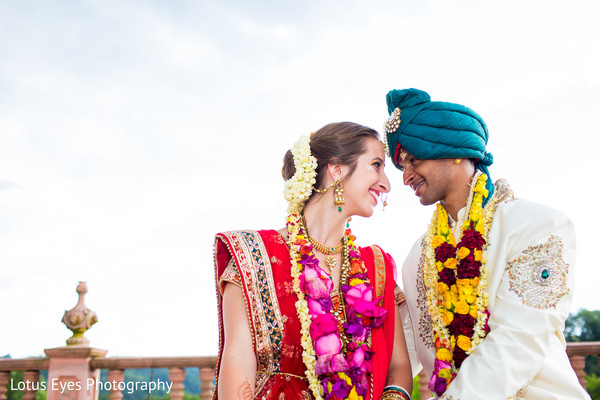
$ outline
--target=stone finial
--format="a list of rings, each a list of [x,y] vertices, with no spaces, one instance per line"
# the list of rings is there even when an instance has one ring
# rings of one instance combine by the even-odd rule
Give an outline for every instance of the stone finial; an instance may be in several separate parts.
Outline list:
[[[66,342],[68,346],[73,345],[84,345],[89,344],[89,340],[84,337],[84,333],[94,324],[98,321],[97,315],[85,306],[84,301],[84,297],[88,290],[85,282],[80,281],[76,290],[79,296],[77,305],[72,309],[65,312],[62,321],[73,334]]]

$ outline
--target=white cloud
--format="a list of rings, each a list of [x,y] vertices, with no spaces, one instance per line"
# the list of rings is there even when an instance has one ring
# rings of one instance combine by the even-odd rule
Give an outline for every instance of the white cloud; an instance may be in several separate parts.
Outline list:
[[[490,148],[496,159],[491,176],[509,178],[519,195],[563,209],[574,219],[578,230],[577,307],[597,308],[593,283],[598,277],[592,242],[599,221],[592,202],[600,194],[592,179],[599,166],[590,140],[598,135],[599,56],[592,42],[600,33],[594,18],[600,7],[593,1],[558,2],[552,1],[485,3],[465,0],[458,5],[433,0],[409,5],[394,1],[308,4],[289,0],[284,2],[184,1],[179,3],[91,1],[70,4],[5,2],[0,6],[0,49],[4,57],[0,69],[0,231],[0,318],[11,327],[0,331],[0,352],[20,356],[40,354],[44,348],[62,345],[69,333],[59,322],[64,309],[74,306],[76,282],[88,279],[87,305],[98,313],[100,321],[88,334],[94,346],[108,348],[113,356],[216,354],[217,339],[212,264],[212,239],[217,231],[242,228],[277,228],[283,226],[285,209],[280,172],[282,155],[297,137],[332,121],[351,120],[379,128],[386,115],[384,95],[392,88],[421,87],[436,99],[465,103],[481,113],[490,128]],[[353,227],[362,243],[380,243],[401,263],[412,243],[424,229],[430,215],[402,185],[400,173],[387,166],[393,188],[388,209],[369,220],[355,219]]]

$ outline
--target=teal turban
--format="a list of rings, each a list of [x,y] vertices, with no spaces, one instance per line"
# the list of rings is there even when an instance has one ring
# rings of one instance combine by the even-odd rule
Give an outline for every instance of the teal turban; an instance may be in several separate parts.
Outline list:
[[[488,138],[488,131],[485,123],[479,115],[469,108],[458,104],[430,100],[430,96],[426,92],[416,89],[404,89],[402,90],[392,90],[387,94],[386,98],[391,124],[387,122],[385,134],[390,155],[395,166],[399,167],[398,163],[400,147],[418,159],[469,158],[474,160],[476,169],[488,174],[487,188],[490,192],[488,200],[494,191],[494,186],[487,167],[493,163],[493,155],[485,151]],[[398,112],[400,117],[392,121],[394,115],[398,116]]]

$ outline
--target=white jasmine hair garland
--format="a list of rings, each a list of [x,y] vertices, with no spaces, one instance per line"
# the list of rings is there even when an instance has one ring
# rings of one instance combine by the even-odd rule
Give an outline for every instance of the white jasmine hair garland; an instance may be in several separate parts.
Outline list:
[[[306,202],[312,193],[314,184],[316,183],[316,177],[317,159],[311,154],[310,147],[310,137],[303,135],[291,149],[294,161],[294,165],[296,170],[294,175],[285,182],[284,195],[285,200],[289,202],[287,211],[291,214],[299,215],[302,211]]]

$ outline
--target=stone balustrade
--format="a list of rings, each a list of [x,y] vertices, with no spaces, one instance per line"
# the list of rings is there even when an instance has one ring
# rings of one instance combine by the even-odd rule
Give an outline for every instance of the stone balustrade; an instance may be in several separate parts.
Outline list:
[[[63,322],[73,332],[73,336],[67,340],[67,346],[44,350],[47,357],[19,359],[0,359],[0,400],[5,400],[9,387],[23,391],[23,400],[34,400],[38,391],[46,390],[46,400],[97,400],[100,386],[105,387],[100,380],[100,370],[108,370],[107,380],[110,392],[109,400],[121,400],[125,389],[124,375],[126,369],[145,369],[168,368],[170,387],[169,394],[171,400],[182,400],[184,396],[184,382],[186,375],[186,368],[198,368],[201,385],[200,399],[211,399],[214,391],[215,368],[216,356],[194,357],[104,357],[108,351],[89,347],[89,341],[83,335],[98,320],[96,314],[85,306],[84,297],[87,292],[87,285],[81,281],[77,287],[78,303],[73,309],[65,312]],[[595,355],[600,360],[600,342],[567,343],[567,354],[582,386],[586,387],[585,374],[585,355]],[[422,400],[432,397],[429,391],[427,377],[421,372],[418,382]],[[10,371],[23,371],[23,380],[19,382],[10,382]],[[48,371],[48,382],[43,386],[40,382],[40,371]],[[50,382],[58,383],[60,390]]]
[[[88,365],[90,370],[108,370],[108,381],[118,383],[112,386],[109,400],[120,400],[123,396],[117,384],[124,381],[124,371],[128,369],[144,369],[167,368],[169,372],[169,379],[172,384],[170,395],[171,400],[182,400],[186,368],[199,368],[199,376],[201,384],[200,399],[210,399],[213,393],[214,369],[216,356],[192,357],[108,357],[100,356],[89,358]],[[24,390],[23,400],[35,400],[35,394],[39,388],[39,371],[48,370],[51,376],[51,359],[57,350],[52,348],[53,351],[47,351],[48,357],[20,359],[0,359],[0,400],[5,400],[11,371],[25,371],[22,386]],[[567,353],[581,384],[585,387],[585,356],[590,355],[597,356],[600,363],[600,342],[567,343]],[[427,388],[427,380],[423,373],[419,377],[421,399],[428,399],[431,395]],[[71,351],[75,349],[65,347]]]
[[[572,366],[578,377],[580,383],[585,389],[586,385],[585,375],[584,369],[586,356],[591,355],[595,355],[599,364],[600,364],[600,342],[573,342],[567,344],[567,352]]]
[[[186,375],[186,368],[199,368],[201,399],[210,399],[213,393],[214,369],[217,357],[211,356],[203,357],[143,357],[137,358],[115,357],[97,357],[89,359],[88,368],[95,371],[108,370],[108,376],[107,381],[114,382],[111,386],[109,400],[120,400],[123,396],[118,385],[124,382],[124,371],[128,369],[144,369],[167,368],[169,372],[169,379],[172,384],[169,395],[172,400],[183,400],[184,382]],[[51,356],[44,358],[10,359],[0,359],[0,400],[6,400],[6,393],[9,387],[10,371],[24,371],[23,381],[20,385],[24,390],[23,400],[34,400],[36,392],[40,389],[39,381],[40,371],[48,370],[50,378],[52,369]],[[13,381],[12,386],[16,388],[19,384]],[[47,384],[48,393],[52,390]]]

